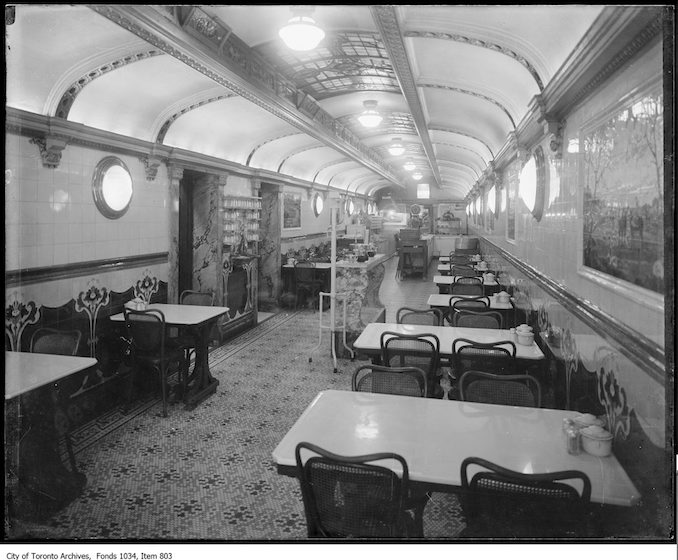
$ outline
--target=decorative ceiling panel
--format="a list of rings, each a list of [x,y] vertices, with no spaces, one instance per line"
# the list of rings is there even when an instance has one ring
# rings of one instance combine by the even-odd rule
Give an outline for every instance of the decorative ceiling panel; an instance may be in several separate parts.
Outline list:
[[[256,49],[263,57],[276,66],[303,91],[318,101],[335,95],[358,91],[400,92],[394,72],[378,33],[340,32],[331,32],[319,47],[309,52],[296,52],[280,47],[277,42],[260,46]]]

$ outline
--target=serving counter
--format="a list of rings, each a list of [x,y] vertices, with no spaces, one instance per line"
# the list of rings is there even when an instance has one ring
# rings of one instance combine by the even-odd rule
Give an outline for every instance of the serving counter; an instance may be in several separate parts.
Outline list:
[[[346,320],[347,342],[353,342],[369,322],[383,322],[385,315],[384,306],[379,298],[379,292],[385,273],[384,263],[393,255],[377,254],[364,262],[336,261],[336,287],[337,299],[336,316],[337,326],[342,320],[342,302],[346,300]],[[323,291],[329,293],[331,288],[331,262],[318,262],[316,266],[316,276],[323,281]],[[294,265],[288,264],[282,266],[283,291],[293,293],[295,289],[294,278]]]

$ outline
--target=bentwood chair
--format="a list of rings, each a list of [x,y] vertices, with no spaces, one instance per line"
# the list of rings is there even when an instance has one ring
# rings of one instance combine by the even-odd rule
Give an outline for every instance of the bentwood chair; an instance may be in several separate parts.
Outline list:
[[[443,314],[441,310],[436,308],[420,309],[406,307],[402,307],[396,311],[396,323],[401,324],[412,324],[434,326],[443,326]]]
[[[477,277],[480,273],[470,266],[458,265],[453,264],[450,271],[450,275],[456,276],[469,277]]]
[[[183,305],[210,306],[214,306],[215,296],[214,292],[205,292],[193,290],[185,290],[180,294],[179,303]]]
[[[456,252],[451,252],[449,255],[449,260],[450,264],[455,265],[463,265],[470,266],[471,259],[471,255],[467,254],[460,254]]]
[[[452,314],[452,326],[459,327],[498,329],[503,329],[503,318],[499,312],[491,310],[482,311],[464,310],[455,310]]]
[[[480,278],[474,277],[467,277],[463,278],[459,278],[450,286],[449,295],[468,295],[480,297],[484,292],[482,281]]]
[[[436,335],[428,333],[409,335],[390,331],[386,331],[381,334],[380,341],[381,355],[383,364],[390,367],[417,367],[426,373],[428,386],[427,397],[441,398],[445,395],[440,383],[440,375],[439,371],[440,363],[440,341]]]
[[[536,407],[541,407],[541,386],[537,379],[529,375],[500,375],[474,370],[469,370],[462,375],[459,381],[460,397],[462,401],[467,401],[515,406]]]
[[[125,322],[130,342],[131,354],[133,368],[130,377],[130,396],[134,381],[134,377],[138,368],[148,368],[156,371],[160,379],[163,405],[163,416],[167,417],[167,382],[172,364],[177,364],[182,390],[185,383],[186,358],[185,349],[168,337],[164,314],[159,310],[155,309],[139,310],[131,310],[123,307]]]
[[[29,351],[35,353],[41,353],[76,356],[82,336],[81,332],[77,330],[70,330],[66,331],[43,327],[36,330],[33,334],[30,341]]]
[[[461,464],[462,491],[460,497],[463,512],[466,519],[466,529],[462,535],[463,538],[513,539],[520,538],[542,538],[577,539],[587,536],[587,513],[591,492],[591,481],[585,473],[575,470],[570,470],[547,473],[525,473],[513,471],[478,457],[468,457]]]
[[[352,391],[365,392],[421,397],[426,397],[428,391],[426,374],[422,369],[415,367],[392,367],[371,364],[358,367],[352,376]]]
[[[298,261],[294,267],[295,289],[295,309],[297,309],[300,301],[300,295],[305,294],[312,300],[318,297],[323,288],[323,281],[316,276],[316,263],[311,261]]]
[[[516,374],[516,345],[511,341],[499,341],[492,343],[483,343],[464,338],[458,338],[453,341],[452,348],[452,358],[453,368],[456,378],[460,379],[466,371],[475,370],[498,374]]]
[[[454,315],[462,311],[487,311],[490,307],[490,302],[489,297],[485,296],[475,297],[468,297],[460,298],[452,296],[451,295],[447,309],[444,313],[444,318],[451,326]]]
[[[44,327],[36,330],[32,335],[29,346],[29,351],[35,353],[56,354],[70,356],[76,356],[82,336],[80,330],[69,330],[65,331]],[[71,440],[70,429],[67,424],[64,435],[64,440],[72,471],[78,473],[77,465]],[[62,397],[57,397],[60,402]]]
[[[394,539],[423,538],[423,510],[428,499],[426,495],[414,498],[410,496],[409,470],[406,460],[396,453],[384,452],[358,456],[341,456],[307,442],[300,442],[295,448],[295,457],[307,524],[307,533],[309,538],[333,538],[352,539],[389,538]],[[394,463],[401,475],[383,464]]]

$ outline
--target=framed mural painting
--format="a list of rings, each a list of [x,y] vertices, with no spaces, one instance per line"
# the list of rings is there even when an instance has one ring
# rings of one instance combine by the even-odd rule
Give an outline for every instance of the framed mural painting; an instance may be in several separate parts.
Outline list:
[[[607,287],[643,303],[663,308],[664,278],[664,244],[663,97],[660,81],[618,103],[600,118],[581,128],[579,139],[580,179],[583,189],[583,226],[580,237],[580,272]]]
[[[283,229],[301,229],[301,204],[302,198],[300,194],[288,193],[283,193]]]

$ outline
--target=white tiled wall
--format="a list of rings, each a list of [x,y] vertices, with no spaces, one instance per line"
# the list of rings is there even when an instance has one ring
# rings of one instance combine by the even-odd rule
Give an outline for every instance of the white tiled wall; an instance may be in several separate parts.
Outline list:
[[[127,213],[117,220],[110,220],[101,215],[94,204],[91,187],[94,170],[98,162],[105,156],[117,154],[67,144],[57,169],[44,168],[37,146],[30,143],[29,138],[13,135],[6,135],[5,194],[6,270],[33,268],[168,251],[169,245],[168,212],[168,182],[165,168],[161,166],[155,181],[147,181],[143,164],[137,157],[120,155],[132,174],[134,187],[132,203]]]
[[[519,197],[516,198],[516,244],[506,240],[506,213],[500,213],[491,232],[480,228],[471,229],[527,263],[580,297],[588,300],[621,322],[640,331],[659,345],[664,346],[664,308],[656,303],[656,298],[644,298],[641,291],[632,298],[604,283],[584,276],[579,269],[580,234],[583,226],[582,206],[583,187],[576,171],[575,157],[564,149],[563,154],[563,171],[560,178],[561,202],[554,206],[545,205],[544,215],[539,222],[533,218]],[[598,116],[637,88],[643,87],[653,76],[661,75],[661,44],[656,44],[604,85],[593,95],[567,116],[564,137],[565,146],[568,139],[578,137],[580,127]],[[544,145],[544,152],[548,154],[548,146]]]

